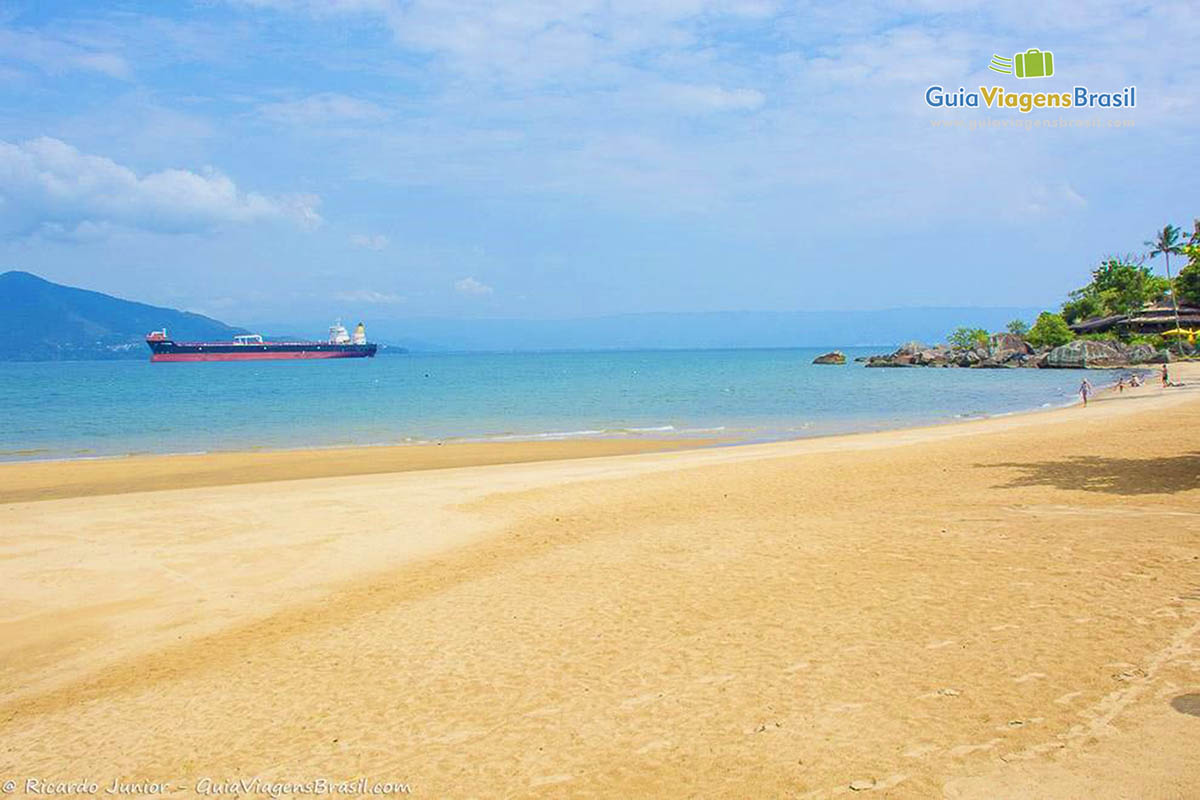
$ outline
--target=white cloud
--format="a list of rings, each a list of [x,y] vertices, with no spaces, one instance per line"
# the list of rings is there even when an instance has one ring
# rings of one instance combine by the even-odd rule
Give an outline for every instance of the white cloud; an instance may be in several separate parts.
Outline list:
[[[132,72],[127,62],[119,55],[93,46],[89,43],[53,37],[34,32],[0,28],[0,57],[29,64],[48,74],[60,74],[78,71],[99,73],[116,79],[129,79]]]
[[[107,225],[161,232],[199,232],[226,224],[247,223],[284,218],[311,229],[322,222],[317,212],[318,196],[301,194],[272,197],[241,190],[229,177],[210,167],[197,172],[180,169],[168,169],[143,175],[106,157],[87,154],[60,140],[44,137],[17,144],[0,141],[0,235],[20,235],[42,230],[63,237],[79,231],[94,233]]]
[[[493,293],[493,288],[481,282],[473,277],[465,277],[454,282],[454,287],[456,291],[462,294],[478,296],[489,295]]]
[[[754,89],[726,89],[719,86],[679,84],[670,84],[662,86],[659,93],[665,102],[684,111],[703,113],[727,111],[750,111],[760,108],[766,100],[763,93]]]
[[[350,245],[360,248],[378,252],[384,250],[390,243],[388,237],[381,234],[354,234],[349,237]]]
[[[337,293],[334,299],[350,303],[360,303],[386,305],[403,303],[406,299],[400,294],[379,292],[371,290],[356,290]]]
[[[258,108],[265,117],[290,124],[309,124],[343,120],[363,121],[384,118],[387,113],[383,108],[371,102],[335,93],[319,93],[296,100],[263,104]]]

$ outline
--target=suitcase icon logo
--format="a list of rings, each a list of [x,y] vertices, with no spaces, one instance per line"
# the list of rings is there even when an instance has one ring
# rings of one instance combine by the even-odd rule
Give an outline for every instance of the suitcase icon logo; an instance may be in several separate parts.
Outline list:
[[[1034,78],[1049,77],[1054,74],[1054,62],[1052,52],[1032,48],[1023,53],[1017,53],[1011,58],[993,55],[988,69],[999,73],[1014,75],[1018,78]]]

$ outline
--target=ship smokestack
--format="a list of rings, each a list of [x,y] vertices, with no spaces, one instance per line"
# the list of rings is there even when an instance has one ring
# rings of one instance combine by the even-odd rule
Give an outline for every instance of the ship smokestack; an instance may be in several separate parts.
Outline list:
[[[353,344],[358,345],[365,345],[367,341],[365,333],[365,327],[363,323],[359,322],[356,327],[353,336]]]

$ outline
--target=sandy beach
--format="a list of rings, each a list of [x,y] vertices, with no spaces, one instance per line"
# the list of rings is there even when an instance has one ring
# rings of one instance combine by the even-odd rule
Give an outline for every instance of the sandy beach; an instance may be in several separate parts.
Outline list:
[[[404,783],[420,797],[612,797],[1187,798],[1200,796],[1200,686],[1200,365],[1172,365],[1172,377],[1189,386],[1106,393],[1088,406],[934,427],[761,445],[688,449],[664,442],[509,443],[502,447],[242,454],[0,465],[0,779],[60,780],[162,782],[168,795],[193,796],[198,782],[349,780]]]

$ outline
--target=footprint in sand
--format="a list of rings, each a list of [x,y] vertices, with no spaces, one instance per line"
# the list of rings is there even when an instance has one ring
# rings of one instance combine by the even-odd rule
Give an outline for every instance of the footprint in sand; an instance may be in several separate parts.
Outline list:
[[[943,640],[945,641],[936,642],[926,645],[926,649],[932,650],[935,649],[940,649],[954,644],[956,642],[953,640]]]
[[[1019,683],[1024,683],[1033,680],[1041,679],[1047,677],[1046,673],[1036,672],[1030,672],[1015,678],[1014,677],[1014,682]]]
[[[707,684],[722,684],[734,680],[736,676],[733,674],[722,674],[718,675],[713,675],[703,676],[696,679],[696,683]]]
[[[959,757],[967,755],[971,753],[993,749],[997,744],[1001,743],[1002,739],[996,738],[987,742],[974,745],[970,745],[964,744],[950,749],[948,752],[952,757]]]
[[[636,750],[636,754],[643,754],[654,751],[671,747],[672,743],[667,740],[655,740],[650,742],[649,742]]]
[[[1016,629],[1020,626],[1010,623],[1008,623],[991,626],[990,630],[996,632],[1008,629]]]
[[[939,749],[938,746],[931,744],[920,744],[911,747],[901,754],[906,758],[920,758],[931,753],[935,752]]]
[[[559,774],[557,775],[543,776],[532,779],[530,783],[531,787],[537,787],[561,783],[573,780],[573,776],[568,774]]]
[[[662,693],[654,692],[650,692],[644,694],[623,700],[621,706],[627,708],[633,708],[653,701],[663,696]]]
[[[848,702],[828,705],[824,708],[831,713],[843,713],[857,711],[865,707],[863,703],[852,703]]]
[[[809,668],[809,662],[795,662],[784,669],[785,673],[790,674]]]
[[[553,715],[561,712],[561,707],[545,707],[537,709],[525,713],[524,716],[529,717],[537,717]]]
[[[1055,699],[1054,702],[1061,705],[1068,705],[1077,697],[1081,696],[1084,692],[1080,691],[1073,691],[1065,694]]]

